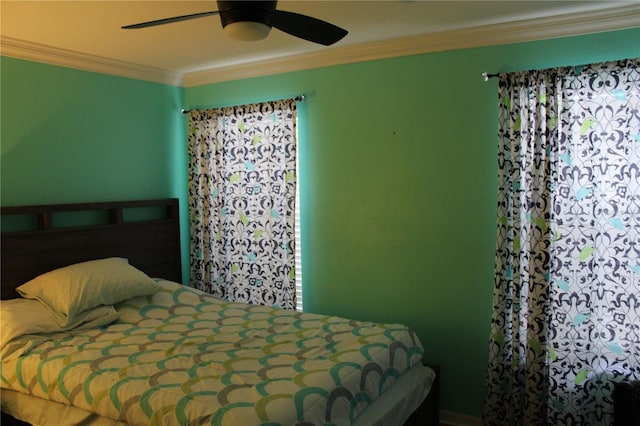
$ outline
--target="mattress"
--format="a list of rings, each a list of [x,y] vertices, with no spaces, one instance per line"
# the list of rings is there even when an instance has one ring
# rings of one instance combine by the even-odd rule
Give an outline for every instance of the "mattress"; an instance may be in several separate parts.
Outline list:
[[[106,326],[55,333],[46,337],[20,336],[23,342],[15,347],[30,348],[20,355],[2,358],[2,410],[33,424],[59,424],[59,419],[83,419],[73,423],[142,425],[155,424],[276,425],[309,424],[356,425],[401,424],[428,394],[434,376],[431,370],[421,365],[424,350],[417,336],[404,325],[361,322],[337,317],[302,313],[274,308],[223,301],[176,283],[160,280],[157,284],[161,290],[151,296],[133,298],[115,306],[120,319]],[[35,405],[48,404],[40,409],[34,409]]]

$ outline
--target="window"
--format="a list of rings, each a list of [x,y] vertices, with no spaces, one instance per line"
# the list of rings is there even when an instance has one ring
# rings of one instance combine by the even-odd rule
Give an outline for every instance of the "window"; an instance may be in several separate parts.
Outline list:
[[[289,99],[262,103],[190,112],[189,127],[189,192],[191,259],[191,282],[194,287],[228,300],[295,309],[296,288],[295,271],[296,267],[295,232],[296,214],[292,209],[296,206],[297,142],[296,100]]]
[[[640,352],[638,348],[638,326],[640,318],[640,153],[640,58],[584,66],[501,74],[499,86],[499,175],[497,245],[494,298],[484,424],[609,424],[613,423],[613,390],[616,382],[640,379]]]
[[[295,212],[295,277],[296,299],[296,310],[303,312],[303,287],[302,264],[302,248],[301,231],[300,208],[300,184],[299,149],[297,150],[296,167],[296,189]]]

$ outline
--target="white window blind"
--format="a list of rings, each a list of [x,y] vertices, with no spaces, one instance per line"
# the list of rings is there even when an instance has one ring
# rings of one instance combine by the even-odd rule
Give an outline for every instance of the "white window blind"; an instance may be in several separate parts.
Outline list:
[[[296,297],[296,311],[303,311],[302,279],[301,235],[300,230],[300,207],[299,162],[299,145],[296,154],[296,183],[295,206],[294,218],[295,222],[294,228],[295,236],[295,275]]]

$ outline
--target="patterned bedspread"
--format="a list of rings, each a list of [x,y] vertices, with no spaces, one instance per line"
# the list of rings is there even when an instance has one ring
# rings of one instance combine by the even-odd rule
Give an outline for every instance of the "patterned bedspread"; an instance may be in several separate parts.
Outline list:
[[[54,334],[54,338],[35,345],[29,352],[14,360],[2,361],[2,387],[75,406],[134,425],[191,425],[202,424],[225,425],[336,425],[349,424],[403,373],[422,360],[423,349],[416,335],[403,325],[360,322],[339,318],[222,301],[178,284],[160,280],[161,291],[152,296],[133,299],[117,306],[121,319],[107,327]]]

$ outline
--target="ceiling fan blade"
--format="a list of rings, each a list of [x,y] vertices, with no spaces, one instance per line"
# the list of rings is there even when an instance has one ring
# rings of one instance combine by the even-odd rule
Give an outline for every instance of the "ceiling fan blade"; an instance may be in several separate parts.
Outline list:
[[[276,10],[273,16],[273,27],[292,35],[306,40],[327,46],[335,43],[344,37],[349,32],[341,28],[325,21],[304,15],[286,11]]]
[[[156,20],[134,24],[121,27],[123,29],[134,29],[150,27],[160,25],[199,18],[202,17],[218,14],[220,11],[210,11],[208,12],[204,12],[186,15],[178,16]]]

